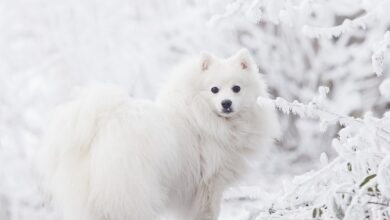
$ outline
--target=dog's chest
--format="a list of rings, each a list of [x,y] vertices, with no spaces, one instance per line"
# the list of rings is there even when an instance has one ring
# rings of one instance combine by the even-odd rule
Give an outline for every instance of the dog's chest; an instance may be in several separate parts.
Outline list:
[[[235,125],[231,125],[225,129],[217,131],[212,135],[208,135],[203,138],[200,143],[201,161],[201,175],[203,180],[207,180],[215,178],[221,178],[230,181],[236,178],[245,166],[245,153],[247,152],[248,138],[250,138],[250,134],[241,127]]]

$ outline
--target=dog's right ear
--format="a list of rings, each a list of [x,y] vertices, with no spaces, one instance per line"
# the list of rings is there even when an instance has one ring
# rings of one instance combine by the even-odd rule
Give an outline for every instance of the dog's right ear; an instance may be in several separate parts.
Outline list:
[[[209,54],[211,53],[206,52],[202,51],[204,52],[201,52],[200,57],[200,66],[202,71],[206,71],[208,70],[210,65],[212,64],[213,60],[213,55]]]
[[[233,57],[239,61],[241,69],[245,70],[253,68],[253,66],[255,66],[253,59],[250,54],[250,53],[247,48],[243,48],[239,50]]]

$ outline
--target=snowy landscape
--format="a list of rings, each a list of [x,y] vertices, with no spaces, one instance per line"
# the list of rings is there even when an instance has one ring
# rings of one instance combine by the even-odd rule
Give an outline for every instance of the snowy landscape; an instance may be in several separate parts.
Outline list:
[[[97,82],[112,83],[123,86],[132,97],[154,99],[173,67],[187,57],[205,50],[226,58],[241,48],[248,48],[269,84],[272,99],[258,98],[258,104],[274,106],[278,111],[283,135],[253,167],[252,174],[225,192],[220,220],[266,220],[270,219],[291,220],[321,219],[370,220],[390,220],[390,15],[390,0],[171,0],[167,1],[147,0],[114,0],[108,1],[80,0],[0,0],[0,220],[61,220],[57,209],[44,202],[33,167],[34,156],[39,148],[50,113],[55,106],[71,99],[81,87]]]

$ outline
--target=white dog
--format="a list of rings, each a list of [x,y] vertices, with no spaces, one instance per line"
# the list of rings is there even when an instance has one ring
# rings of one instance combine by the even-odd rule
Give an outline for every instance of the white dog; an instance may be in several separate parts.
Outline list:
[[[79,99],[59,107],[53,117],[39,161],[43,177],[44,186],[52,196],[54,204],[62,209],[66,220],[154,220],[167,213],[176,213],[178,219],[205,220],[214,220],[218,218],[220,202],[223,190],[245,171],[247,157],[256,153],[272,141],[278,131],[278,124],[274,110],[265,106],[260,107],[256,102],[258,96],[267,97],[267,87],[248,51],[244,49],[228,59],[221,59],[205,53],[196,59],[181,65],[155,101],[136,100],[129,97],[125,91],[112,87],[89,89]]]

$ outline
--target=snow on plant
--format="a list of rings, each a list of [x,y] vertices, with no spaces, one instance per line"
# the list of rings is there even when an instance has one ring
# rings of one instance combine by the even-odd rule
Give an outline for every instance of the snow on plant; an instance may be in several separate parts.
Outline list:
[[[315,94],[318,87],[324,85],[330,88],[327,101],[324,105],[330,110],[345,115],[363,116],[364,112],[371,110],[375,114],[382,114],[386,110],[387,100],[380,97],[378,87],[382,80],[389,76],[386,72],[390,59],[386,58],[389,46],[389,35],[390,17],[388,16],[389,0],[331,0],[327,1],[301,0],[259,0],[247,1],[233,0],[230,5],[226,6],[226,13],[221,13],[212,17],[211,23],[216,25],[225,23],[234,24],[234,19],[245,17],[249,23],[257,24],[259,28],[240,26],[246,37],[241,41],[254,52],[261,71],[266,74],[275,97],[283,97],[289,100],[297,100],[304,103],[308,103]],[[323,151],[334,154],[328,147],[340,127],[335,126],[321,134],[314,121],[308,120],[298,120],[294,117],[281,116],[285,136],[281,141],[281,148],[287,149],[291,156],[290,161],[296,161],[300,158],[316,158]]]
[[[338,138],[334,139],[332,144],[338,155],[334,160],[320,169],[295,177],[292,183],[285,185],[283,197],[274,201],[268,210],[260,213],[257,219],[342,219],[346,220],[367,219],[390,219],[389,211],[390,191],[390,111],[381,118],[376,118],[370,112],[361,118],[340,115],[324,109],[321,104],[324,99],[323,95],[328,89],[320,88],[320,99],[316,98],[308,104],[303,104],[297,101],[291,103],[281,98],[274,100],[259,98],[258,102],[262,105],[272,105],[286,114],[292,113],[304,118],[314,118],[320,121],[321,125],[341,124],[342,128],[338,133]]]
[[[383,96],[390,99],[390,78],[385,80],[381,83],[380,87],[380,91],[382,95]]]
[[[304,0],[300,1],[270,0],[259,0],[247,2],[237,1],[228,14],[246,14],[250,20],[260,23],[264,36],[258,40],[274,47],[273,51],[259,47],[258,54],[261,69],[268,74],[277,96],[298,100],[291,103],[282,98],[274,100],[259,99],[260,105],[273,105],[284,113],[292,113],[302,118],[318,119],[321,131],[331,130],[335,134],[329,136],[337,156],[327,165],[327,154],[321,154],[322,168],[296,177],[291,184],[285,184],[283,197],[276,199],[268,209],[257,214],[257,219],[343,219],[347,220],[364,219],[389,219],[390,183],[390,134],[390,112],[386,112],[390,94],[390,79],[384,80],[389,63],[386,54],[390,46],[390,20],[387,14],[390,7],[390,1],[386,0],[365,1],[341,0],[320,1]],[[308,142],[312,146],[315,142],[314,138],[320,139],[318,134],[312,131],[311,126],[300,127],[289,126],[285,134],[292,130],[307,137],[312,133],[313,138]],[[326,87],[320,87],[319,95],[310,101],[316,88],[321,85],[330,86],[330,92],[326,100],[324,94],[329,91]],[[227,15],[214,16],[213,22],[226,19]],[[283,144],[291,142],[291,136],[287,136]],[[297,140],[296,145],[305,145],[305,141]],[[299,123],[288,118],[290,124]],[[384,115],[379,119],[373,115]]]
[[[389,49],[390,45],[390,31],[387,31],[384,36],[384,39],[376,45],[374,47],[374,51],[372,57],[372,64],[374,72],[378,75],[376,76],[380,76],[383,74],[384,58],[385,60],[384,55],[388,47]]]

